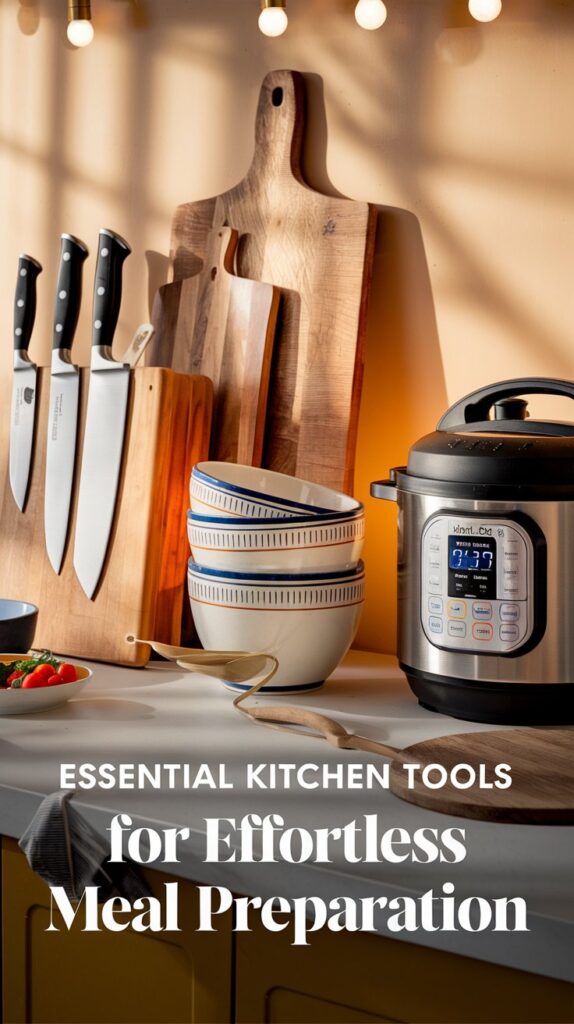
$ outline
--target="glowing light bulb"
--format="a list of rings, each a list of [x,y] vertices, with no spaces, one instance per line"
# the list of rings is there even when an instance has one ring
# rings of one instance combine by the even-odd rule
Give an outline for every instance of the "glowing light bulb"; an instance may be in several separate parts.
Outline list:
[[[77,47],[84,47],[90,44],[94,37],[94,31],[92,23],[86,19],[73,19],[68,23],[67,30],[67,36],[71,44]]]
[[[259,16],[258,25],[261,32],[268,37],[277,37],[284,33],[288,25],[288,18],[284,7],[278,6],[265,6],[262,10]]]
[[[502,0],[469,0],[468,7],[470,13],[475,20],[482,22],[489,22],[495,20],[500,14],[502,7]]]
[[[380,28],[384,23],[387,17],[387,10],[382,0],[358,0],[355,10],[355,18],[360,27],[369,30],[374,30]]]

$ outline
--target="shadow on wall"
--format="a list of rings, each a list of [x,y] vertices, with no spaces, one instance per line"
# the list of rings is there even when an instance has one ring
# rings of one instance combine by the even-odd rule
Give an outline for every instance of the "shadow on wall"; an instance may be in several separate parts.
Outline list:
[[[356,646],[393,652],[396,648],[396,507],[370,497],[369,489],[371,481],[387,477],[390,468],[406,463],[409,446],[420,436],[433,430],[440,415],[448,405],[432,292],[421,229],[417,218],[407,210],[379,206],[374,268],[367,327],[364,382],[359,427],[355,491],[367,508],[367,531],[364,555],[367,567],[367,599]]]
[[[394,652],[396,648],[396,507],[369,497],[370,482],[387,476],[389,468],[405,463],[410,445],[420,436],[434,429],[437,421],[448,405],[433,297],[421,228],[417,217],[407,210],[386,206],[377,206],[377,228],[372,282],[367,321],[364,375],[355,472],[355,494],[365,504],[367,512],[367,531],[364,553],[367,569],[367,598],[356,645],[368,649]],[[315,74],[305,74],[307,109],[305,138],[303,148],[303,173],[308,184],[324,193],[342,196],[330,180],[326,162],[328,135],[322,78]]]

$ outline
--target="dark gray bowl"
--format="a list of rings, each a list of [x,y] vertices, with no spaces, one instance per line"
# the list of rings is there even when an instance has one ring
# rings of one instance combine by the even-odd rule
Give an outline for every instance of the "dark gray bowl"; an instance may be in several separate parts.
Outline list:
[[[32,647],[37,623],[38,609],[35,605],[22,601],[0,599],[0,653],[26,653]]]

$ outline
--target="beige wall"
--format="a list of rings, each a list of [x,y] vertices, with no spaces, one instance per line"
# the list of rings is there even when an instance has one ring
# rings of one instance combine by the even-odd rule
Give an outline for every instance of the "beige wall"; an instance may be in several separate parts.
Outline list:
[[[52,299],[61,231],[84,237],[94,253],[98,227],[109,225],[127,236],[135,250],[125,267],[125,295],[117,337],[120,351],[135,325],[149,315],[149,296],[166,275],[171,212],[178,203],[220,192],[243,176],[251,155],[253,119],[259,85],[266,70],[286,66],[307,72],[310,100],[305,167],[310,184],[381,205],[358,459],[357,491],[366,498],[369,482],[405,459],[410,441],[430,429],[446,404],[478,385],[508,376],[539,374],[574,378],[574,131],[574,4],[566,0],[504,0],[503,16],[490,26],[468,21],[463,0],[388,0],[389,18],[382,30],[369,34],[354,25],[351,0],[289,0],[290,27],[283,38],[267,41],[256,28],[257,0],[93,0],[96,41],[85,51],[74,51],[65,42],[65,0],[0,0],[0,276],[1,376],[9,375],[12,301],[17,255],[24,249],[39,258],[46,269],[39,281],[39,312],[31,353],[39,362],[48,362]],[[370,592],[359,641],[372,648],[391,649],[394,641],[395,510],[369,500],[367,556]],[[78,335],[80,359],[87,362],[93,259],[86,266],[86,296]]]

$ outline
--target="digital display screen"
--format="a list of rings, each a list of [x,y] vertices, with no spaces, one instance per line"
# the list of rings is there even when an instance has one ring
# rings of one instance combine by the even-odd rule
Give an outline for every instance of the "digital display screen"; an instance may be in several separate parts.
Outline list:
[[[496,598],[496,539],[488,537],[448,535],[448,596],[464,598]]]
[[[474,538],[460,542],[458,538],[450,537],[449,542],[449,569],[459,569],[485,571],[492,571],[495,559],[495,551],[485,547],[482,540],[478,546],[474,544]]]

